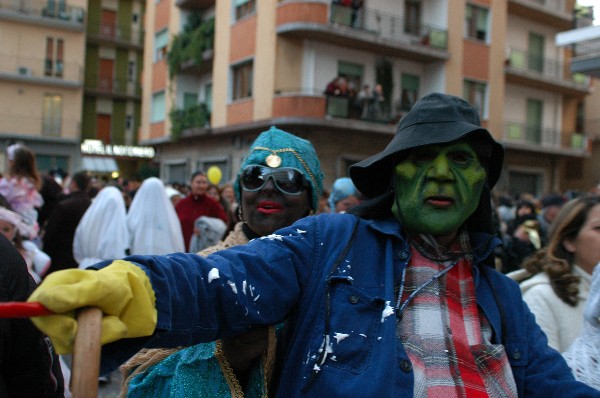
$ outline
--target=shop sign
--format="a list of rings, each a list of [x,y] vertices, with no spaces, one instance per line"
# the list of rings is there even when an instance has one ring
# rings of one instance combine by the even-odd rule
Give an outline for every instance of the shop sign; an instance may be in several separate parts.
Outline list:
[[[85,139],[81,145],[81,154],[94,155],[117,156],[131,157],[152,158],[155,156],[155,151],[153,147],[137,146],[117,145],[105,144],[99,140]]]

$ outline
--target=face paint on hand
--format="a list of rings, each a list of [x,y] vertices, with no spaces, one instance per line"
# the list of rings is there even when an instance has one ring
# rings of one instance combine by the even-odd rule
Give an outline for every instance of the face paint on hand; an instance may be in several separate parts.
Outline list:
[[[432,145],[413,149],[405,160],[395,166],[396,198],[392,210],[397,219],[400,220],[406,230],[415,233],[430,234],[437,237],[446,236],[452,238],[462,225],[478,206],[487,173],[480,163],[473,149],[465,142],[460,141],[449,145]]]

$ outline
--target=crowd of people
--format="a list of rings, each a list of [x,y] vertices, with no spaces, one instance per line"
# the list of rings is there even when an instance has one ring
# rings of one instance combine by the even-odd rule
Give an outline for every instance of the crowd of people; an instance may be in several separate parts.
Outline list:
[[[274,127],[257,136],[232,181],[215,186],[203,171],[193,173],[188,183],[166,184],[157,177],[95,186],[83,171],[61,181],[39,175],[33,153],[22,144],[8,148],[9,170],[0,182],[0,230],[21,256],[36,289],[29,299],[67,316],[79,307],[98,306],[121,326],[103,331],[102,376],[120,366],[124,376],[123,396],[201,396],[205,397],[268,396],[390,396],[485,396],[496,397],[599,396],[600,290],[600,197],[593,194],[551,194],[538,198],[524,192],[514,197],[493,190],[502,169],[504,150],[481,125],[475,108],[457,97],[435,93],[422,98],[400,122],[395,136],[383,151],[350,167],[349,173],[326,188],[316,149],[307,141]],[[65,382],[46,397],[68,394],[68,368],[61,357],[72,351],[73,336],[52,324],[59,319],[38,317],[32,321],[50,337],[61,362]],[[119,312],[108,302],[96,302],[81,281],[91,278],[120,292]],[[38,346],[44,334],[29,333]],[[67,284],[81,293],[67,297]]]

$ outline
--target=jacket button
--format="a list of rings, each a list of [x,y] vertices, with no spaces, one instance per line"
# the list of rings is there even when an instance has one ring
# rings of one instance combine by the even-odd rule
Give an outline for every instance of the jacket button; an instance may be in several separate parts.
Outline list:
[[[354,304],[358,303],[359,299],[356,295],[351,295],[348,297],[348,301],[352,304]]]
[[[521,358],[521,353],[519,351],[515,351],[513,354],[513,359],[518,360]]]
[[[398,258],[402,261],[404,261],[408,259],[409,255],[408,251],[402,250],[398,252]]]
[[[401,370],[407,373],[412,371],[412,364],[407,360],[401,360],[400,363]]]

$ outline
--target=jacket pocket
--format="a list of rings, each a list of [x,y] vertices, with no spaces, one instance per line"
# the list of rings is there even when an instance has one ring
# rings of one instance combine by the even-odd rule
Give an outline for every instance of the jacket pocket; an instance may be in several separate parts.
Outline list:
[[[385,301],[379,298],[374,298],[368,295],[363,291],[349,285],[338,283],[331,286],[329,344],[328,348],[330,351],[326,365],[346,370],[356,374],[360,373],[370,365],[374,346],[381,334],[383,322],[383,311],[385,307]]]

